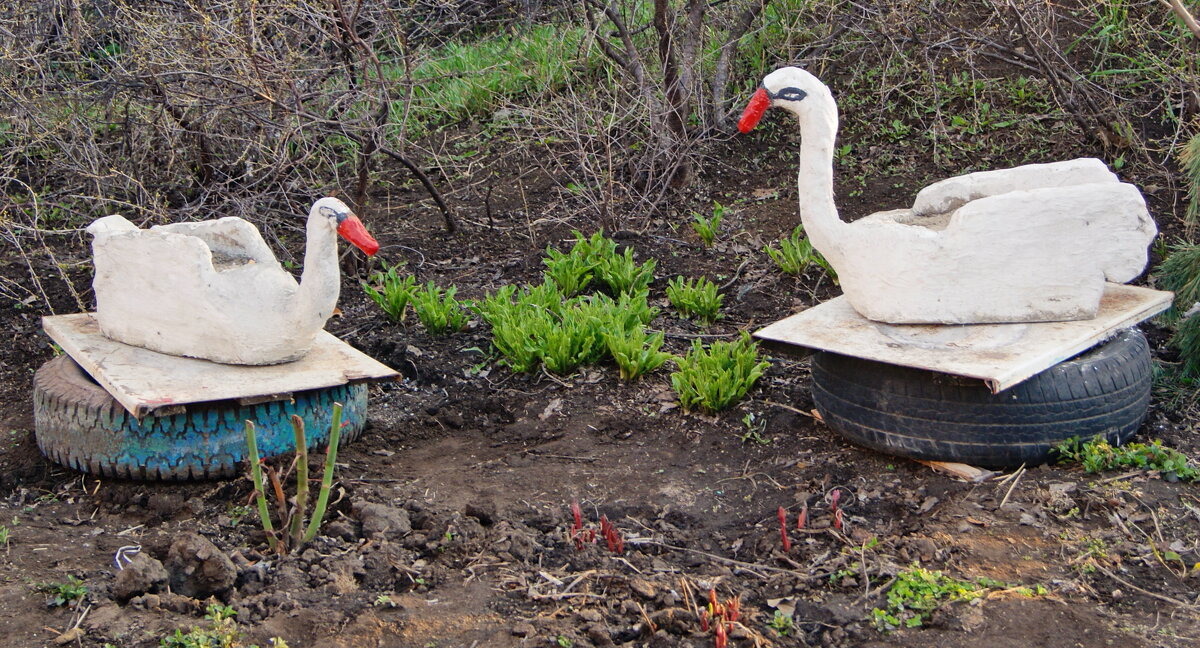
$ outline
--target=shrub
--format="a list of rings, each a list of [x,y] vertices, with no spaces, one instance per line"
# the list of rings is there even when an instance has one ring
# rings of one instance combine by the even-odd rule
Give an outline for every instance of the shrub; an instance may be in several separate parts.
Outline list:
[[[390,320],[396,322],[403,321],[406,311],[416,287],[415,277],[409,275],[402,279],[397,275],[398,266],[386,267],[386,272],[378,272],[371,278],[380,288],[375,288],[366,283],[362,284],[364,291],[385,313]]]
[[[713,413],[729,406],[744,396],[747,392],[763,374],[769,363],[759,360],[758,347],[744,331],[737,340],[730,342],[714,342],[706,350],[699,340],[694,341],[686,357],[679,362],[679,370],[671,375],[671,382],[685,411],[689,411],[697,407],[703,411]]]
[[[452,286],[444,290],[430,281],[424,288],[415,290],[412,295],[413,308],[426,330],[432,334],[438,335],[460,331],[467,323],[468,317],[464,309],[464,304],[454,298],[458,288]]]
[[[684,317],[695,318],[706,323],[711,323],[720,317],[719,311],[725,296],[718,294],[717,286],[706,278],[690,279],[686,280],[682,277],[678,277],[669,282],[666,292],[670,302]]]

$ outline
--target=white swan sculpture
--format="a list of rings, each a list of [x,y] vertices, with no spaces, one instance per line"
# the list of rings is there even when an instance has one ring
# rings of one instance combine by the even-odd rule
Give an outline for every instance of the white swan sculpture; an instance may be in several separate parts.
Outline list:
[[[769,106],[783,108],[798,116],[801,130],[799,186],[801,220],[814,245],[835,268],[848,301],[863,317],[887,323],[997,323],[1088,319],[1096,316],[1106,280],[1124,283],[1142,272],[1156,227],[1136,186],[1120,182],[1100,160],[1090,158],[969,174],[937,182],[919,192],[912,208],[875,213],[851,223],[841,222],[834,202],[832,168],[838,113],[832,93],[815,76],[799,68],[786,67],[769,74],[748,105],[738,126],[743,133],[750,132]]]
[[[314,204],[308,216],[305,262],[300,284],[278,262],[254,225],[237,217],[162,225],[143,231],[118,214],[98,219],[86,229],[92,233],[98,322],[103,335],[120,342],[168,354],[202,358],[227,364],[262,365],[289,362],[303,357],[333,311],[338,298],[340,281],[335,233],[342,236],[371,256],[380,248],[351,210],[340,200],[325,197]]]

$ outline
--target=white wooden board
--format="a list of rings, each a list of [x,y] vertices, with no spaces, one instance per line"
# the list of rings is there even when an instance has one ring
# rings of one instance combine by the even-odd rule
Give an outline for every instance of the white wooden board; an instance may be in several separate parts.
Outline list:
[[[1004,390],[1103,341],[1114,333],[1162,312],[1171,304],[1173,293],[1111,283],[1106,286],[1099,313],[1095,319],[1061,322],[972,325],[889,325],[865,319],[855,311],[844,297],[839,297],[772,324],[755,333],[755,337],[768,342],[827,351],[877,361],[975,378],[985,381],[993,393]]]
[[[132,414],[140,418],[151,413],[165,415],[184,411],[182,406],[192,403],[235,399],[248,403],[285,399],[295,392],[366,381],[395,379],[399,375],[395,371],[355,349],[326,331],[319,333],[310,352],[301,360],[285,364],[264,366],[238,366],[163,354],[113,341],[102,335],[92,313],[43,317],[43,328],[56,343]]]

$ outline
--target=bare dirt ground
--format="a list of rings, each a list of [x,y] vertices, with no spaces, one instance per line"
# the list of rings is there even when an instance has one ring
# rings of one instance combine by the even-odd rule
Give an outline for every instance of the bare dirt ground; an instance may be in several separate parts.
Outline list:
[[[331,331],[403,373],[403,381],[371,387],[369,430],[339,456],[338,501],[322,535],[301,553],[268,557],[254,514],[246,514],[250,482],[179,484],[124,483],[84,476],[48,463],[36,450],[29,397],[32,372],[53,354],[33,308],[4,307],[3,396],[4,445],[0,455],[1,519],[13,537],[0,556],[0,645],[154,646],[177,627],[205,626],[205,601],[165,591],[119,600],[112,559],[117,548],[135,544],[160,561],[182,534],[198,533],[235,560],[236,584],[216,597],[234,608],[248,642],[283,636],[292,646],[707,646],[713,642],[694,612],[712,588],[722,600],[740,596],[743,613],[730,645],[928,646],[1181,646],[1200,636],[1194,593],[1200,503],[1190,487],[1140,472],[1092,477],[1074,466],[1033,468],[1016,479],[965,483],[915,463],[849,445],[811,416],[806,361],[779,358],[744,402],[715,418],[680,412],[664,371],[635,384],[620,383],[613,367],[589,368],[567,378],[517,375],[483,361],[488,339],[481,324],[445,338],[389,323],[349,277]],[[786,165],[747,173],[763,156],[723,149],[726,160],[702,180],[712,195],[770,195],[738,203],[713,249],[703,249],[692,234],[661,219],[611,234],[660,266],[652,297],[662,307],[663,277],[705,274],[726,285],[726,318],[705,330],[664,313],[656,322],[679,352],[697,335],[717,337],[757,327],[836,294],[836,288],[812,273],[798,280],[776,272],[758,249],[789,229],[796,199]],[[536,173],[517,181],[521,162],[509,156],[488,223],[466,207],[462,233],[445,235],[436,219],[399,212],[371,221],[388,262],[406,260],[419,279],[456,284],[466,297],[478,297],[504,283],[536,280],[544,248],[570,238],[565,221],[533,227],[510,183],[523,182],[540,215],[564,208],[556,192]],[[922,628],[881,634],[868,619],[897,573],[916,564],[961,578],[1046,588],[1034,597],[1001,588],[978,601],[947,604]],[[625,537],[624,553],[610,552],[602,542],[577,549],[569,538],[571,501],[578,500],[590,528],[605,514]],[[1196,422],[1155,406],[1141,434],[1194,452]],[[39,584],[67,582],[69,575],[81,579],[89,592],[76,608],[48,606]],[[775,513],[782,505],[793,518],[806,504],[810,522],[784,554]],[[88,249],[79,238],[63,242],[58,258],[86,264]],[[744,438],[743,416],[767,421],[760,441]],[[845,518],[842,530],[832,529],[831,494],[837,489]],[[776,609],[794,610],[793,628],[771,628]],[[23,282],[24,262],[7,257],[4,275]],[[847,212],[866,212],[878,197],[851,200]]]
[[[1168,482],[1147,471],[1090,475],[1073,465],[1042,466],[969,484],[912,462],[850,445],[813,417],[807,361],[779,356],[744,401],[715,417],[681,412],[664,370],[633,384],[621,383],[613,366],[587,368],[571,376],[517,375],[489,361],[486,324],[444,338],[388,322],[360,290],[358,277],[344,276],[340,313],[326,328],[403,374],[403,381],[371,386],[369,428],[339,454],[335,502],[320,537],[288,556],[269,555],[250,502],[250,480],[185,484],[132,483],[82,475],[47,462],[36,449],[31,402],[32,373],[55,353],[39,326],[40,315],[77,311],[64,275],[90,304],[89,242],[75,230],[47,239],[55,255],[0,250],[0,277],[30,289],[37,275],[52,302],[0,303],[0,521],[11,533],[0,553],[0,646],[151,647],[180,629],[212,627],[204,612],[212,602],[230,606],[246,642],[266,646],[276,636],[296,647],[712,646],[716,640],[699,617],[711,592],[742,605],[729,646],[1172,647],[1199,644],[1200,500],[1193,485]],[[367,223],[382,244],[382,261],[405,264],[418,280],[457,285],[460,297],[479,298],[505,284],[539,281],[546,246],[565,248],[574,228],[589,233],[599,228],[658,264],[650,300],[664,310],[650,327],[665,332],[671,352],[764,325],[839,294],[815,269],[797,278],[779,273],[761,249],[796,225],[795,136],[780,118],[753,137],[715,143],[705,150],[697,183],[659,216],[604,224],[538,162],[547,150],[482,133],[479,125],[463,124],[427,147],[445,153],[472,150],[472,156],[436,169],[463,224],[453,236],[401,168],[382,172],[397,181],[379,195]],[[847,100],[843,121],[891,125],[894,134],[847,129],[842,138],[855,146],[839,157],[837,195],[846,219],[905,204],[929,180],[960,170],[1108,153],[1060,112],[969,136],[973,147],[960,157],[929,155],[905,125]],[[916,566],[993,584],[980,599],[945,603],[919,628],[881,632],[871,620],[899,573]],[[113,555],[127,545],[171,566],[171,547],[181,541],[200,553],[217,548],[205,568],[228,582],[214,594],[173,587],[148,591],[118,580]],[[676,275],[711,277],[726,295],[725,318],[705,329],[675,317],[665,300],[665,282]],[[1200,452],[1196,413],[1159,392],[1137,440],[1157,439],[1195,457]],[[1132,163],[1121,175],[1143,187],[1163,231],[1176,236],[1183,193]],[[610,519],[624,538],[624,552],[571,540],[572,501],[580,503],[586,530]],[[730,207],[713,248],[704,249],[688,226],[691,210],[710,211],[713,199]],[[76,605],[48,605],[46,587],[75,577],[88,589]],[[808,523],[784,552],[775,513],[781,506],[792,520],[807,506]],[[1162,330],[1150,323],[1146,328],[1157,359],[1173,361]],[[830,72],[835,91],[874,82],[860,74]],[[280,257],[297,260],[303,247],[299,231],[289,231]],[[841,530],[833,526],[833,493],[844,516]],[[998,76],[1025,71],[991,61]],[[742,421],[751,414],[766,426],[752,431]]]

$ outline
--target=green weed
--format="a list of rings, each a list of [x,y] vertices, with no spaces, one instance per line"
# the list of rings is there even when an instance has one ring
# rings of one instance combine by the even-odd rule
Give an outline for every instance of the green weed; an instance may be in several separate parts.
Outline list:
[[[744,396],[769,366],[768,362],[759,360],[758,347],[744,331],[737,340],[730,342],[715,341],[706,349],[698,339],[694,341],[689,352],[679,363],[679,370],[671,374],[671,382],[685,411],[690,411],[697,408],[705,412],[714,413],[731,405]]]
[[[875,608],[870,616],[880,631],[919,627],[942,605],[951,601],[980,599],[991,590],[1008,590],[1026,596],[1044,595],[1047,591],[1042,586],[1028,587],[1014,587],[989,579],[978,579],[974,581],[957,580],[938,571],[930,571],[914,565],[910,570],[899,573],[887,593],[887,605],[885,609]]]
[[[693,318],[706,323],[711,323],[720,317],[719,312],[725,296],[718,293],[718,286],[704,277],[685,280],[682,276],[669,281],[666,293],[669,301],[684,317]]]
[[[38,590],[46,594],[46,603],[48,607],[74,606],[84,599],[88,593],[88,589],[84,582],[73,575],[68,575],[66,583],[43,583],[37,586]]]
[[[403,321],[406,309],[411,300],[416,287],[415,278],[411,275],[400,278],[397,273],[399,266],[385,267],[385,271],[376,273],[372,278],[373,282],[380,287],[376,288],[365,282],[362,285],[365,292],[385,313],[390,320],[394,322]]]
[[[837,275],[833,268],[813,246],[811,242],[804,234],[803,226],[797,226],[788,237],[780,240],[778,249],[768,244],[763,250],[773,259],[780,270],[788,274],[799,275],[811,264],[815,264],[824,269],[834,283],[837,284]]]
[[[194,627],[186,633],[179,629],[173,634],[160,640],[160,648],[259,648],[255,645],[248,645],[242,642],[241,633],[233,617],[238,613],[229,606],[218,604],[209,604],[205,618],[210,622],[207,628]],[[281,638],[271,638],[271,648],[288,648],[287,643]]]
[[[1108,470],[1133,468],[1158,471],[1166,480],[1197,481],[1200,477],[1200,469],[1185,455],[1174,449],[1162,446],[1161,441],[1156,440],[1148,444],[1138,443],[1129,443],[1119,447],[1114,447],[1100,437],[1082,444],[1076,437],[1057,445],[1054,450],[1060,461],[1079,462],[1087,473],[1096,473]]]
[[[725,212],[725,208],[721,203],[714,201],[712,215],[711,217],[707,217],[698,212],[693,212],[693,221],[691,226],[706,248],[712,247],[721,222]]]
[[[4,525],[0,525],[0,544],[3,544],[6,550],[10,549],[11,536],[11,532],[9,528]]]
[[[672,358],[672,354],[660,351],[664,338],[661,332],[648,336],[642,326],[632,330],[616,333],[604,333],[604,340],[609,354],[618,366],[621,379],[629,381],[638,380],[641,376],[653,371]]]
[[[768,625],[772,629],[781,637],[787,636],[794,631],[794,621],[792,616],[786,614],[779,610],[775,610],[774,615]]]
[[[456,332],[464,328],[469,319],[464,307],[469,305],[455,299],[457,288],[452,286],[443,290],[433,282],[429,282],[424,288],[414,290],[411,299],[413,308],[424,327],[430,334],[441,335]]]

